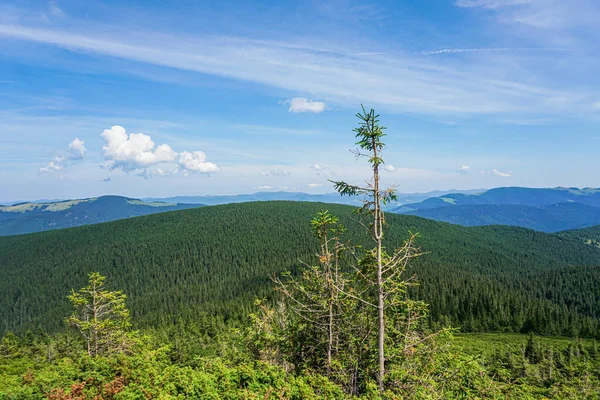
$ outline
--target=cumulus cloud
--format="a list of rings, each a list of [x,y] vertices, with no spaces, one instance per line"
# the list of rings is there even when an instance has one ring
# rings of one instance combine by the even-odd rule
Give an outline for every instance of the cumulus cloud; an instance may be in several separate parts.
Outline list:
[[[322,186],[322,184],[315,183],[311,183],[307,185],[310,188],[316,188]]]
[[[109,129],[105,129],[101,135],[106,144],[102,147],[104,157],[107,161],[106,167],[111,170],[121,170],[127,173],[133,173],[147,177],[174,174],[180,171],[188,172],[198,172],[208,174],[221,171],[215,163],[206,161],[206,154],[201,151],[184,151],[180,153],[175,152],[168,144],[162,144],[157,147],[149,135],[141,133],[134,133],[128,134],[122,126],[115,125]]]
[[[471,167],[467,165],[464,165],[460,167],[458,171],[462,174],[467,174],[471,169]]]
[[[493,175],[501,177],[511,177],[512,173],[512,172],[505,173],[505,172],[498,171],[497,169],[493,169],[492,172]]]
[[[209,173],[214,173],[220,170],[217,165],[211,162],[206,162],[206,155],[203,151],[199,151],[189,152],[185,151],[180,154],[179,160],[180,164],[185,170],[194,172]]]
[[[264,186],[259,186],[254,189],[263,190],[267,190],[272,189],[272,187],[268,185],[262,185]]]
[[[176,161],[177,154],[171,147],[165,144],[159,146],[155,149],[155,144],[150,136],[140,133],[133,133],[128,135],[124,127],[116,125],[109,129],[105,129],[101,135],[105,142],[105,144],[102,148],[104,156],[109,162],[109,169],[121,169],[127,172],[146,168],[161,163]]]
[[[84,144],[84,141],[76,137],[69,145],[68,147],[69,153],[69,159],[74,160],[82,159],[84,156],[87,150]]]
[[[69,161],[75,161],[83,159],[85,154],[87,150],[84,144],[84,141],[76,137],[69,144],[66,151],[59,152],[57,155],[53,156],[52,160],[47,166],[39,168],[39,173],[47,173],[52,172],[59,171],[63,170],[66,162]]]
[[[289,104],[288,112],[299,113],[308,112],[315,113],[319,113],[323,112],[326,108],[326,104],[323,102],[315,101],[305,98],[301,97],[297,97],[292,99],[285,102],[287,104]]]
[[[389,172],[393,172],[397,169],[392,165],[385,165],[384,169]]]

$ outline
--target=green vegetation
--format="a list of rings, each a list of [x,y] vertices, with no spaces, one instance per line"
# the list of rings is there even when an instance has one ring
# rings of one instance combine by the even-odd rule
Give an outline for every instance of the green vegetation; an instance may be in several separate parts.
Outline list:
[[[578,230],[572,230],[560,232],[559,235],[565,238],[596,247],[600,247],[600,225]]]
[[[5,335],[0,342],[0,399],[155,399],[189,398],[194,399],[339,399],[350,398],[345,389],[322,374],[305,369],[291,370],[256,358],[255,330],[242,331],[221,326],[216,321],[197,320],[195,333],[184,327],[184,341],[165,339],[159,334],[150,335],[133,332],[126,334],[130,340],[126,352],[122,349],[103,354],[88,354],[85,337],[68,330],[51,336],[43,334]],[[464,334],[455,336],[438,336],[433,347],[416,357],[411,352],[411,358],[426,368],[419,371],[401,369],[419,375],[393,374],[393,379],[402,379],[411,390],[408,394],[399,387],[393,387],[383,398],[401,398],[393,393],[404,393],[406,398],[452,399],[459,398],[504,399],[508,398],[531,399],[598,399],[600,391],[600,354],[596,341],[566,338],[550,338],[513,334]],[[358,398],[379,399],[375,384],[364,387]],[[217,327],[218,335],[208,338],[200,332],[209,329]],[[114,333],[124,332],[114,324],[110,330]],[[109,296],[121,297],[120,293],[110,292]],[[74,300],[74,305],[79,309],[79,302]],[[278,335],[267,335],[273,340]]]
[[[70,306],[63,294],[86,283],[88,272],[97,271],[109,277],[109,284],[128,293],[128,305],[132,312],[132,322],[139,327],[172,326],[180,321],[197,321],[206,314],[217,315],[225,321],[243,321],[252,310],[254,298],[273,297],[269,275],[287,270],[297,273],[300,260],[309,260],[318,250],[310,229],[310,219],[322,209],[328,209],[348,228],[347,239],[360,243],[364,232],[349,206],[291,202],[260,202],[218,206],[172,212],[70,229],[19,236],[0,238],[0,305],[0,331],[23,332],[28,329],[59,330]],[[595,284],[600,278],[600,250],[578,241],[522,229],[498,226],[465,228],[409,216],[388,214],[385,241],[389,247],[400,246],[409,230],[421,233],[420,248],[429,254],[416,262],[410,270],[418,274],[420,286],[410,288],[418,298],[430,304],[429,318],[432,328],[451,325],[465,331],[533,331],[540,334],[598,336],[599,301]]]
[[[600,357],[594,337],[599,337],[600,299],[597,286],[600,278],[600,249],[589,245],[593,232],[552,235],[511,227],[464,228],[408,216],[384,216],[383,206],[396,199],[394,190],[379,187],[383,130],[374,111],[363,112],[356,136],[374,175],[364,186],[333,182],[340,194],[363,196],[363,206],[357,210],[341,205],[277,202],[239,204],[173,212],[55,232],[0,238],[0,318],[3,337],[0,343],[0,399],[149,399],[153,398],[254,399],[526,398],[600,398]],[[530,335],[485,334],[454,336],[456,326],[465,332],[526,332]],[[538,337],[542,334],[572,336],[564,339]]]

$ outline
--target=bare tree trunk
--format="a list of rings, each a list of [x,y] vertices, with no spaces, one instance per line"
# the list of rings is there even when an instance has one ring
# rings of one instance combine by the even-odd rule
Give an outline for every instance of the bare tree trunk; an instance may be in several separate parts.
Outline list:
[[[94,356],[97,356],[99,351],[98,337],[98,333],[97,329],[98,325],[97,306],[97,298],[96,293],[97,289],[94,285],[93,301],[92,305],[93,315],[93,321],[92,336],[94,344]]]
[[[329,301],[329,322],[328,326],[329,330],[328,335],[328,345],[327,364],[327,368],[329,374],[331,371],[332,358],[333,336],[333,303],[331,299]]]
[[[384,387],[385,365],[385,329],[384,306],[383,268],[382,263],[382,220],[380,208],[381,206],[380,202],[379,183],[378,165],[376,162],[373,169],[374,175],[374,184],[373,188],[374,194],[374,237],[377,242],[377,281],[378,313],[378,356],[379,370],[378,381],[379,391],[383,393]],[[374,158],[378,159],[377,148],[375,139],[372,140]]]
[[[383,391],[384,387],[383,387],[385,371],[385,357],[384,350],[385,330],[384,307],[384,302],[383,283],[381,263],[381,244],[379,241],[378,246],[378,269],[377,273],[378,295],[378,338],[379,360],[379,390]]]

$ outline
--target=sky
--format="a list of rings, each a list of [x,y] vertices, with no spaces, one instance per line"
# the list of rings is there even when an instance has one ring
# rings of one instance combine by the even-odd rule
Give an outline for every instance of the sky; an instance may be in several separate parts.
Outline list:
[[[600,187],[600,78],[600,2],[593,0],[402,0],[387,1],[331,0],[244,1],[64,0],[4,0],[0,2],[0,203],[38,199],[86,198],[110,193],[134,197],[166,197],[176,195],[215,195],[270,191],[333,192],[329,178],[359,183],[369,176],[366,162],[354,159],[356,116],[362,105],[379,113],[381,124],[387,127],[384,180],[403,193],[510,186],[547,187]]]

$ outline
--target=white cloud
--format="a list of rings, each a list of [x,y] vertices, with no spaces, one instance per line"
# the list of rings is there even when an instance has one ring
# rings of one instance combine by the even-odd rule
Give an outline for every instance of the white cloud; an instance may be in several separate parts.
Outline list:
[[[449,48],[430,51],[421,52],[418,54],[425,55],[438,55],[449,54],[472,53],[483,53],[506,52],[538,52],[542,51],[549,52],[561,52],[574,51],[570,48],[535,48],[531,47],[529,48]]]
[[[459,172],[462,174],[467,174],[471,169],[471,167],[467,165],[464,165],[459,168]]]
[[[45,173],[63,170],[65,162],[70,161],[74,161],[81,160],[84,156],[87,149],[85,148],[84,141],[76,137],[68,146],[67,151],[65,156],[64,152],[58,154],[53,157],[51,162],[45,167],[38,168],[39,173]]]
[[[389,172],[393,172],[397,169],[392,165],[385,165],[384,169]]]
[[[595,29],[600,12],[597,0],[571,0],[567,1],[561,0],[458,0],[454,3],[459,7],[468,8],[478,7],[496,11],[501,22],[522,25],[545,30],[564,30],[575,27],[586,27]]]
[[[505,173],[505,172],[498,171],[497,169],[493,169],[492,172],[493,175],[501,177],[511,177],[512,173],[512,172]]]
[[[58,17],[63,17],[66,15],[65,14],[61,8],[60,8],[55,0],[51,0],[49,3],[49,6],[50,12],[53,16]]]
[[[179,161],[182,167],[186,170],[195,172],[208,173],[212,173],[219,172],[220,170],[217,165],[211,162],[207,162],[205,153],[201,151],[195,151],[191,153],[184,150],[180,155]]]
[[[495,9],[503,7],[521,5],[529,4],[537,0],[458,0],[454,3],[460,7],[482,7],[486,8]]]
[[[272,189],[272,187],[268,185],[262,185],[264,186],[259,186],[254,189],[263,190],[267,190]]]
[[[68,148],[70,154],[69,155],[69,159],[74,160],[82,159],[84,156],[87,150],[84,144],[84,141],[76,137],[69,145]]]
[[[39,173],[44,173],[58,171],[63,170],[64,168],[62,165],[58,164],[53,161],[50,161],[47,166],[39,168]]]
[[[101,136],[104,140],[105,144],[102,148],[104,156],[109,162],[109,169],[121,169],[127,172],[146,168],[153,165],[166,162],[174,162],[177,156],[176,152],[172,150],[170,146],[164,144],[159,146],[155,150],[155,145],[150,136],[140,133],[134,133],[127,135],[125,128],[116,125],[111,128],[104,130]]]
[[[438,61],[434,58],[403,52],[382,56],[376,61],[354,57],[358,49],[331,48],[326,50],[289,43],[250,39],[239,37],[187,36],[168,35],[164,32],[123,32],[117,36],[107,27],[101,31],[88,24],[77,30],[58,30],[12,24],[0,24],[0,35],[19,40],[41,43],[73,51],[81,51],[167,67],[257,83],[290,91],[310,93],[326,101],[355,106],[358,101],[393,112],[410,112],[443,115],[460,113],[467,114],[521,113],[535,111],[554,114],[558,109],[568,114],[580,110],[583,102],[589,104],[596,91],[591,87],[583,92],[579,86],[569,90],[550,79],[531,79],[531,73],[547,64],[547,59],[533,60],[527,57],[503,60],[479,58],[469,63],[467,69],[462,59]],[[322,111],[320,103],[306,99],[290,105],[290,110]],[[462,6],[494,6],[492,2],[482,3],[462,0]],[[567,101],[548,107],[547,98],[564,97]]]
[[[313,170],[317,175],[336,175],[330,167],[327,167],[316,163],[309,166],[309,169]]]
[[[292,173],[281,168],[271,168],[273,169],[261,171],[260,175],[263,176],[288,176]]]
[[[305,98],[301,97],[297,97],[290,100],[286,101],[286,104],[289,104],[288,112],[299,113],[308,112],[315,113],[319,113],[323,112],[326,108],[326,104],[323,102],[315,101]]]
[[[104,157],[107,161],[106,167],[111,170],[118,169],[128,173],[138,174],[147,177],[174,174],[181,170],[190,172],[211,173],[219,172],[219,168],[216,164],[206,161],[206,154],[200,150],[191,152],[185,151],[179,154],[172,149],[168,144],[163,144],[156,147],[151,137],[142,133],[133,133],[128,135],[125,129],[121,126],[116,125],[103,131],[101,135],[106,144],[102,147]]]
[[[307,185],[310,188],[316,188],[322,186],[322,184],[315,183],[311,183]]]

